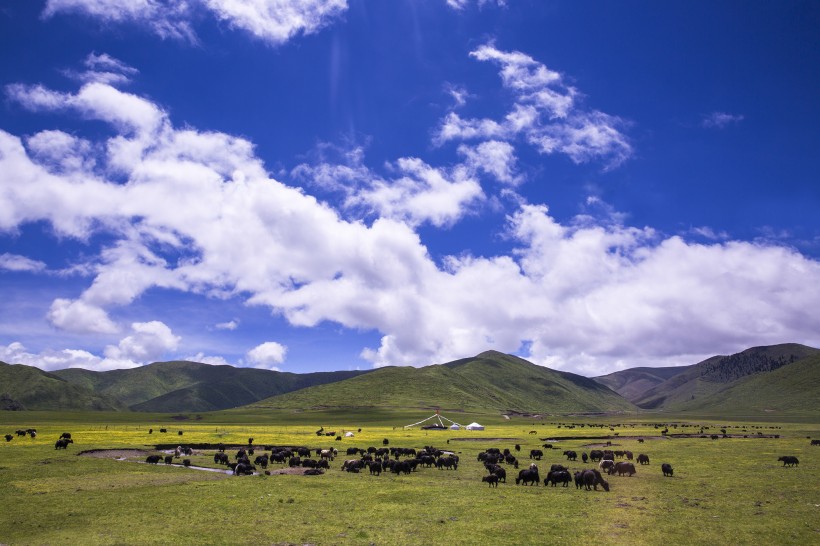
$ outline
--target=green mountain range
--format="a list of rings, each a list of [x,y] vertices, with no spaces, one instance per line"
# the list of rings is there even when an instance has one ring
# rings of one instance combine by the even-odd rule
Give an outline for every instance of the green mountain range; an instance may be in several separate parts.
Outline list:
[[[633,368],[593,379],[538,366],[516,356],[491,351],[449,363],[422,367],[386,367],[368,371],[323,372],[300,374],[181,361],[153,363],[139,368],[101,372],[78,369],[45,372],[35,367],[0,363],[0,410],[129,411],[172,413],[206,412],[247,406],[255,410],[288,409],[382,408],[386,410],[427,409],[528,414],[543,413],[590,413],[620,411],[653,410],[731,414],[769,412],[816,412],[820,405],[820,350],[795,344],[755,347],[734,355],[713,357],[694,365],[671,368]]]
[[[253,404],[257,408],[271,408],[314,409],[376,407],[399,409],[422,408],[435,408],[470,411],[475,410],[528,413],[545,412],[599,412],[633,410],[634,406],[609,388],[591,379],[571,373],[561,372],[535,365],[523,359],[489,350],[476,356],[440,365],[433,365],[420,368],[404,367],[385,367],[343,382],[318,386],[273,397]]]
[[[661,409],[669,411],[742,412],[772,410],[779,408],[790,411],[820,408],[820,365],[820,350],[797,344],[784,344],[772,346],[751,348],[733,355],[712,357],[694,365],[667,369],[647,368],[630,369],[596,378],[643,409]]]

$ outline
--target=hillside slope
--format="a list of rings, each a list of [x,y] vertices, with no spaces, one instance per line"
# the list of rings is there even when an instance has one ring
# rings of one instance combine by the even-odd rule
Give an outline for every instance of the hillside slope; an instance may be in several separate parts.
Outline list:
[[[651,388],[634,402],[643,409],[657,409],[661,408],[669,410],[684,409],[694,400],[702,399],[716,394],[732,383],[747,377],[769,373],[807,357],[820,354],[820,350],[797,344],[784,344],[772,346],[751,348],[737,354],[726,356],[716,356],[689,367],[682,372]]]
[[[769,372],[758,373],[727,384],[713,394],[693,399],[670,407],[677,410],[724,415],[742,415],[746,416],[765,413],[802,413],[817,412],[820,408],[820,354],[816,354],[798,360]]]
[[[365,373],[360,371],[322,372],[299,374],[249,368],[237,368],[230,366],[217,366],[187,361],[157,362],[133,369],[96,372],[79,369],[67,369],[54,373],[59,377],[110,398],[118,400],[134,411],[157,412],[186,412],[211,411],[242,406],[275,395],[311,386],[343,380]]]
[[[638,367],[620,371],[594,378],[594,380],[608,387],[633,403],[641,398],[650,389],[687,370],[690,366],[677,366],[661,368]]]
[[[55,375],[30,366],[0,363],[0,410],[65,410],[69,411],[88,410],[121,410],[124,406],[116,401],[100,395],[81,385],[74,385]]]
[[[439,408],[453,410],[487,410],[528,413],[543,412],[590,412],[627,411],[635,408],[632,404],[607,387],[588,378],[537,366],[520,358],[492,351],[488,351],[477,356],[448,363],[420,368],[404,367],[384,367],[362,376],[329,385],[314,387],[278,396],[253,404],[257,408],[295,408],[303,409],[369,407],[396,408]]]

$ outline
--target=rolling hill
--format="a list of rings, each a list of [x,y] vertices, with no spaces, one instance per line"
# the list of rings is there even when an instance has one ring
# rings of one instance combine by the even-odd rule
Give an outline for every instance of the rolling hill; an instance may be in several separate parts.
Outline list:
[[[30,366],[9,364],[0,361],[0,410],[121,410],[125,407],[117,401],[101,395],[82,385],[75,385],[55,375]]]
[[[616,372],[603,376],[593,378],[608,387],[633,403],[638,400],[650,389],[656,386],[686,370],[689,366],[678,366],[661,368],[638,367]]]
[[[419,368],[405,367],[386,367],[345,381],[313,387],[277,396],[252,404],[256,408],[276,408],[311,409],[370,407],[403,409],[414,408],[439,408],[458,411],[485,410],[526,413],[561,412],[593,412],[626,411],[634,409],[632,404],[607,387],[591,379],[538,366],[520,358],[489,350],[477,356],[448,363]]]
[[[155,363],[137,368],[99,372],[73,368],[54,372],[55,375],[75,385],[87,388],[106,397],[117,400],[133,411],[158,412],[193,412],[212,411],[242,406],[275,395],[311,386],[348,379],[367,372],[359,371],[322,372],[299,374],[249,368],[237,368],[225,365],[217,366],[185,361]]]

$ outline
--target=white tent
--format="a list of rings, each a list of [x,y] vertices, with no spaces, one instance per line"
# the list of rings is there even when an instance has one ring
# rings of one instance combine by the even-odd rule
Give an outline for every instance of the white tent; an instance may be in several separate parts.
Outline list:
[[[444,425],[444,421],[451,423],[450,430],[458,430],[461,425],[441,415],[438,409],[435,414],[416,423],[404,426],[405,429],[414,427],[432,420],[433,424],[421,428],[425,429],[429,429],[446,430],[448,427]]]
[[[464,427],[468,430],[485,430],[485,427],[481,425],[476,422],[474,422]]]
[[[346,432],[345,435],[345,437],[352,437],[355,435],[351,432]]]

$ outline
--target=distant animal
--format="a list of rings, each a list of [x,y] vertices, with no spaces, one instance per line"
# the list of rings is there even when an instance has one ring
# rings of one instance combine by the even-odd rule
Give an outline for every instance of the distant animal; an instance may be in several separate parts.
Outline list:
[[[588,456],[586,452],[583,452],[581,456],[582,460],[582,461],[585,465],[588,461]]]
[[[640,443],[644,443],[644,439],[643,438],[639,438],[638,441]]]
[[[812,439],[810,445],[820,445],[820,439]]]
[[[603,478],[599,471],[594,469],[591,469],[583,471],[582,476],[583,483],[587,490],[593,489],[597,491],[597,486],[601,485],[605,491],[609,491],[609,483],[605,480]]]
[[[214,463],[217,464],[223,464],[227,465],[229,461],[229,458],[227,454],[223,452],[218,452],[214,454]]]
[[[538,485],[540,481],[540,477],[537,468],[528,468],[520,471],[518,476],[516,479],[516,483],[517,485],[521,483],[526,486],[527,484],[534,485]]]
[[[673,475],[673,469],[670,463],[663,463],[661,466],[663,473],[664,477],[672,477]]]
[[[637,458],[637,462],[642,465],[650,463],[649,456],[645,454],[639,454]]]
[[[568,471],[564,470],[560,470],[556,471],[550,471],[547,476],[544,480],[544,485],[546,486],[551,483],[554,488],[560,482],[565,488],[572,481],[572,477]]]
[[[234,475],[252,475],[256,469],[254,466],[248,463],[241,462],[236,465],[234,469]]]
[[[167,455],[164,459],[165,464],[172,464],[173,462],[174,457],[171,455]]]
[[[65,432],[61,434],[60,438],[63,439],[71,439],[72,437],[71,433]]]
[[[514,448],[515,448],[516,451],[520,451],[521,449],[521,448],[520,444],[515,444]],[[820,441],[817,442],[820,443]]]
[[[160,433],[167,433],[167,429],[163,428],[161,428],[160,431]]]
[[[540,460],[543,456],[543,451],[539,449],[534,449],[530,450],[529,458],[532,459]]]
[[[150,455],[146,457],[146,463],[151,464],[157,464],[161,461],[161,456],[159,455]]]
[[[386,438],[384,438],[383,441],[383,445],[385,446],[389,445],[389,440]]]
[[[13,437],[14,439],[13,435],[10,434],[6,434],[5,436],[5,440],[8,442],[12,441]]]
[[[789,466],[791,467],[799,464],[799,461],[797,457],[793,456],[782,456],[778,458],[778,461],[782,461],[784,463],[783,466]]]
[[[181,429],[179,432],[178,430],[178,435],[181,436],[183,435],[183,431]]]
[[[609,472],[615,465],[614,461],[610,460],[603,460],[599,462],[599,467],[601,470]]]
[[[60,438],[55,444],[55,449],[67,449],[68,444],[73,443],[72,439]]]
[[[567,460],[571,460],[574,461],[577,459],[577,455],[576,451],[568,450],[563,452],[563,453],[567,458]]]
[[[612,475],[616,473],[620,476],[622,476],[627,473],[630,477],[636,473],[636,471],[633,463],[624,461],[615,463],[613,467],[609,469],[609,474]]]
[[[600,461],[602,459],[603,455],[603,451],[601,450],[591,450],[589,455],[592,462]]]
[[[303,472],[303,475],[320,475],[324,474],[324,470],[317,468],[309,468]]]
[[[186,459],[183,460],[183,466],[187,467],[191,466],[191,460],[186,458]]]
[[[498,485],[499,477],[494,474],[490,474],[490,475],[482,477],[482,482],[484,482],[488,483],[489,487],[497,487]]]

